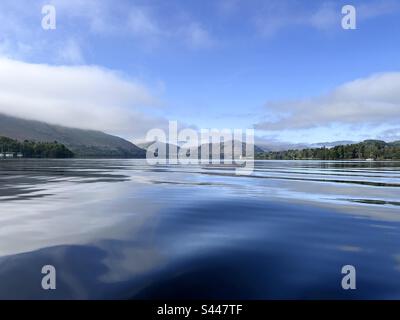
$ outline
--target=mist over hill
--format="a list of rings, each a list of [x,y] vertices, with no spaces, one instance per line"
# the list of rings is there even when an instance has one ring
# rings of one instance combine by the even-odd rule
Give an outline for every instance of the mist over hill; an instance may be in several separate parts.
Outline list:
[[[56,141],[64,145],[73,152],[76,157],[100,157],[123,158],[144,158],[146,154],[145,150],[141,149],[132,143],[119,137],[113,136],[100,131],[78,129],[49,124],[44,122],[23,119],[10,116],[4,114],[0,114],[0,136],[11,138],[20,141],[27,140],[45,142],[52,142]]]

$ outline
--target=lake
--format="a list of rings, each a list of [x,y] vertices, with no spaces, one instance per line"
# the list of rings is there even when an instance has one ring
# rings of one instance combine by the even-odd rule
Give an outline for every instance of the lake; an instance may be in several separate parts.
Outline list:
[[[257,161],[252,176],[236,176],[233,168],[190,166],[148,166],[144,160],[20,160],[0,160],[0,299],[164,299],[168,298],[243,299],[400,299],[400,162],[276,161]],[[57,274],[57,290],[43,290],[41,286],[43,265],[55,266]],[[346,264],[356,268],[356,290],[343,290],[341,269]]]

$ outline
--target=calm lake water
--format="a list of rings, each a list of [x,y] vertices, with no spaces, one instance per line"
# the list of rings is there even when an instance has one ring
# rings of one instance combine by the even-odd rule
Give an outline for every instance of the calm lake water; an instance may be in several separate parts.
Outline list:
[[[400,298],[400,162],[259,161],[252,176],[236,176],[232,168],[189,166],[149,166],[142,160],[75,160],[0,160],[0,298],[67,299],[146,299],[169,298],[248,299],[326,299],[387,299]],[[57,271],[57,290],[45,292],[41,287],[43,265],[54,265]],[[345,265],[354,265],[357,276],[357,290],[343,290],[341,268]]]

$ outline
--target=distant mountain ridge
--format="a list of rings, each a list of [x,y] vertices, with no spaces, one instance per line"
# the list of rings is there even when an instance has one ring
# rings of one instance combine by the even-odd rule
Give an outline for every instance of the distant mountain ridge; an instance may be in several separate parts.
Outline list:
[[[155,147],[158,146],[164,148],[165,148],[165,152],[167,157],[171,154],[169,154],[170,147],[173,156],[177,156],[178,153],[180,149],[180,147],[176,145],[169,143],[162,142],[158,141],[149,141],[151,142],[146,142],[137,144],[137,146],[147,151],[151,149],[151,150],[156,151],[158,152],[158,148]],[[157,143],[157,145],[153,145],[156,143]]]
[[[220,142],[218,149],[218,143],[208,143],[208,152],[209,156],[211,155],[214,147],[214,150],[218,150],[220,154],[213,155],[214,157],[218,157],[223,160],[224,158],[225,145],[230,145],[230,149],[228,149],[226,156],[231,157],[233,156],[234,144],[234,140],[224,142]],[[166,152],[166,156],[168,159],[170,155],[169,150],[172,146],[172,150],[174,150],[171,155],[176,158],[181,148],[180,146],[169,143],[162,142],[158,142],[158,145],[164,147]],[[149,141],[151,142],[146,142],[138,144],[138,146],[148,151],[150,147],[157,149],[154,145],[157,141]],[[201,152],[203,148],[207,149],[207,144],[203,144],[196,146],[192,146],[192,148],[197,148],[198,157],[201,158],[202,156]],[[241,144],[242,148],[240,155],[246,156],[246,143],[236,141]],[[261,153],[265,151],[256,145],[253,145],[254,150],[254,154]]]
[[[4,114],[0,114],[0,136],[11,138],[19,141],[30,140],[45,142],[52,142],[56,141],[64,145],[73,152],[76,157],[100,157],[123,158],[145,158],[147,152],[132,143],[119,137],[113,136],[100,131],[79,129],[60,126],[33,120],[27,120],[10,116]]]
[[[234,145],[238,143],[241,144],[241,149],[239,154],[235,155],[236,156],[246,156],[247,143],[244,142],[231,140],[232,141],[221,142],[219,148],[221,149],[219,149],[221,153],[221,158],[223,158],[225,150],[225,145],[229,146],[227,150],[227,156],[233,157],[234,148],[238,148],[238,145]],[[254,144],[250,144],[250,148],[253,148],[252,152],[255,154],[264,152],[264,150],[258,146]],[[217,148],[213,150],[218,150],[218,142],[217,144],[213,143],[214,144],[210,143],[208,144],[209,148],[209,153],[212,154],[213,149],[216,144]],[[207,148],[207,144],[202,144],[199,148],[199,153],[201,152],[201,148],[205,146],[205,148]]]
[[[323,147],[327,148],[331,148],[333,147],[342,145],[343,146],[345,145],[356,144],[357,142],[349,140],[345,140],[341,141],[325,142],[314,143],[309,146],[311,148],[323,148]]]
[[[400,141],[387,142],[380,140],[370,140],[372,139],[353,144],[340,145],[329,148],[325,147],[298,149],[293,149],[284,151],[264,152],[256,155],[257,159],[278,160],[366,160],[364,159],[373,160],[400,160]]]
[[[345,140],[343,141],[322,142],[312,143],[292,143],[272,141],[270,142],[256,142],[256,146],[257,145],[265,152],[275,152],[291,150],[295,150],[311,148],[319,148],[323,147],[330,148],[340,145],[345,145],[354,144],[358,142]]]

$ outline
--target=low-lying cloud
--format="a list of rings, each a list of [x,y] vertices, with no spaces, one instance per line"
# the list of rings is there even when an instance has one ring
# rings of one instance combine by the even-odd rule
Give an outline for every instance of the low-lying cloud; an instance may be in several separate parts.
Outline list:
[[[122,135],[129,138],[143,136],[148,129],[164,125],[165,120],[147,114],[146,109],[157,107],[159,103],[157,99],[146,86],[136,81],[127,79],[115,72],[95,66],[54,66],[22,62],[5,58],[0,58],[0,112],[8,115],[72,127],[99,130]]]
[[[279,102],[267,103],[266,107],[268,119],[255,125],[257,129],[271,131],[309,129],[319,127],[327,127],[333,125],[361,125],[365,127],[373,127],[379,125],[398,125],[400,118],[400,72],[392,72],[373,75],[367,78],[359,79],[345,84],[339,87],[327,94],[317,97],[295,101]]]

